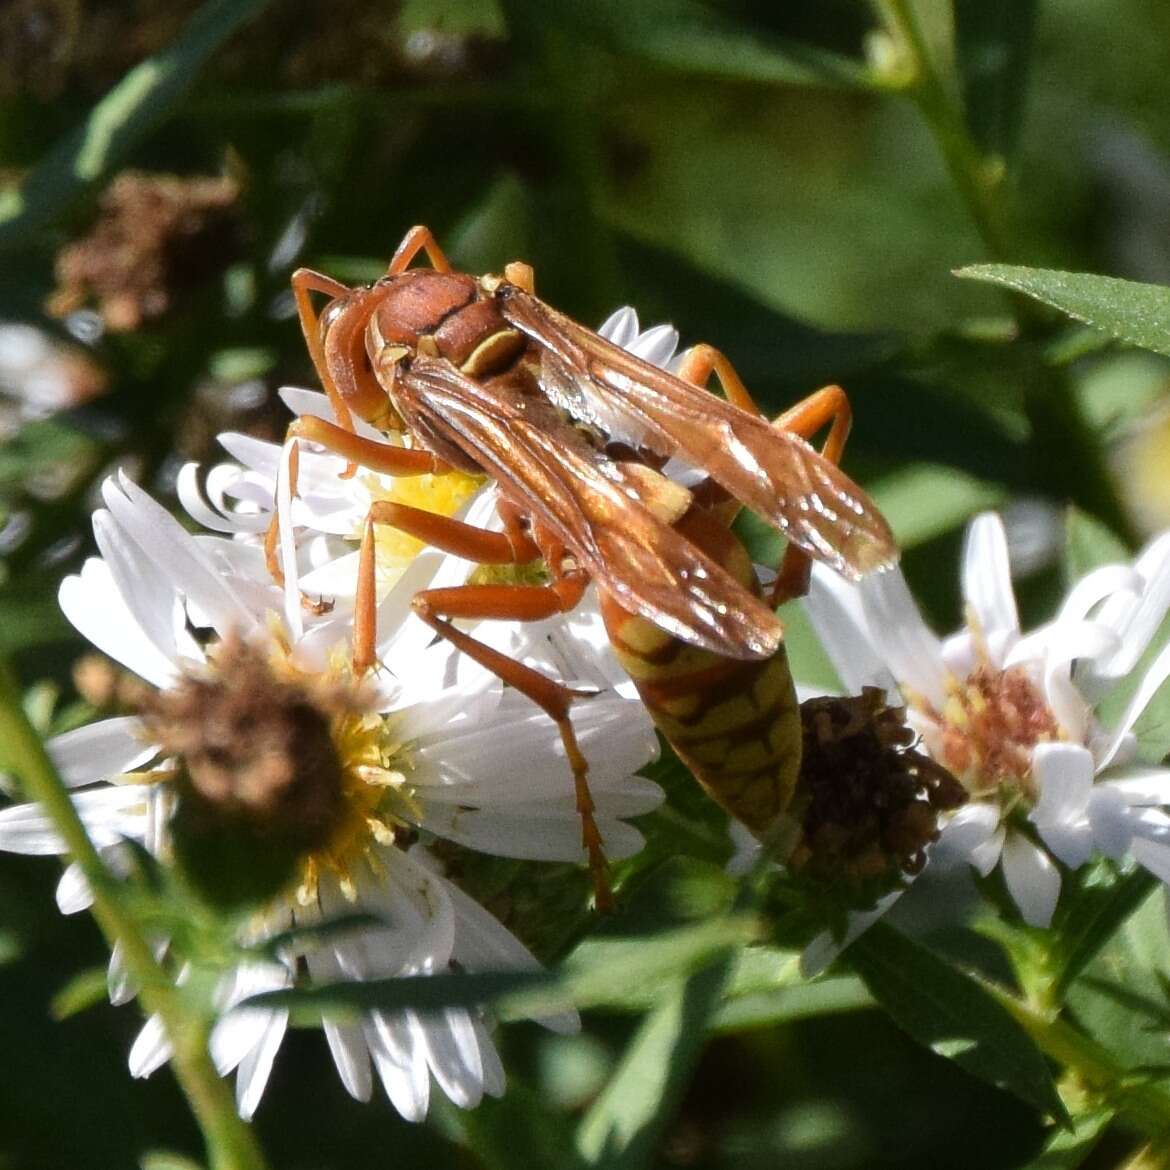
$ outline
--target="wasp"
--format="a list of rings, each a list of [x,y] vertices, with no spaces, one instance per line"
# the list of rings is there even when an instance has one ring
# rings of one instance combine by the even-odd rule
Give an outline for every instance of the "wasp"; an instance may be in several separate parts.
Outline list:
[[[499,275],[475,276],[453,270],[429,229],[416,226],[403,239],[382,279],[354,289],[312,270],[298,270],[291,279],[305,340],[338,422],[303,416],[290,425],[290,437],[312,441],[363,467],[396,476],[457,471],[489,476],[498,485],[501,532],[393,502],[374,502],[362,531],[352,664],[358,676],[375,664],[374,525],[388,525],[479,564],[521,564],[541,558],[549,576],[546,584],[477,584],[422,590],[413,599],[414,611],[430,628],[537,703],[557,724],[573,775],[583,840],[601,906],[609,901],[603,852],[587,782],[587,766],[573,734],[569,707],[584,694],[481,643],[454,623],[458,619],[542,620],[573,609],[593,581],[612,645],[663,735],[712,797],[761,836],[774,826],[791,801],[800,761],[800,719],[775,605],[806,590],[811,556],[852,578],[890,566],[898,554],[887,523],[865,493],[837,468],[852,420],[848,400],[838,386],[821,389],[771,422],[763,418],[730,361],[711,345],[695,345],[672,374],[645,362],[537,299],[530,266],[516,262]],[[789,546],[768,598],[730,523],[745,505],[785,534]],[[704,480],[691,490],[661,472],[671,454],[703,473]],[[403,446],[355,434],[354,414],[389,436],[404,436]],[[275,520],[268,540],[270,568],[278,575]],[[638,438],[634,444],[614,436],[614,418]],[[820,453],[807,441],[828,425]],[[318,314],[313,294],[330,298]],[[423,252],[431,266],[411,266]],[[724,396],[707,389],[714,376]]]

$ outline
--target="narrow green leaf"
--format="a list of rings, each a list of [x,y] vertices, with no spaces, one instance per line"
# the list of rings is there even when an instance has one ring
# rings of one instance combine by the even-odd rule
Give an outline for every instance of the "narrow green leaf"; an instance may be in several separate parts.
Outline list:
[[[558,968],[549,971],[495,972],[432,975],[425,978],[396,978],[356,983],[342,983],[266,993],[247,1002],[255,1005],[288,1007],[297,1022],[317,1022],[324,1013],[345,1015],[372,1009],[393,1010],[408,1008],[425,1011],[493,1004],[502,1018],[523,1018],[547,1014],[573,1007],[642,1005],[644,989],[699,969],[723,951],[758,939],[762,930],[756,918],[742,915],[721,918],[654,936],[592,940],[580,958],[576,954]]]
[[[984,1080],[1008,1090],[1044,1113],[1066,1122],[1068,1117],[1046,1062],[1030,1038],[1003,1007],[994,1000],[974,978],[880,921],[859,938],[848,951],[848,958],[882,1008],[915,1039]]]
[[[62,1021],[101,1003],[106,1002],[108,997],[108,975],[105,967],[94,967],[81,972],[70,979],[53,997],[49,1008],[54,1019]]]
[[[1106,564],[1129,561],[1130,555],[1124,543],[1105,524],[1075,507],[1071,507],[1066,511],[1065,524],[1064,570],[1066,585],[1070,586],[1091,570]]]
[[[241,25],[264,7],[268,0],[208,0],[172,44],[133,68],[90,112],[84,123],[55,146],[19,187],[0,195],[0,249],[21,243],[30,231],[50,222],[85,189],[98,183],[124,162],[136,145],[168,115],[197,77],[209,58]]]
[[[874,999],[860,979],[852,977],[832,977],[805,984],[727,998],[715,1014],[711,1026],[712,1030],[722,1034],[748,1031],[798,1020],[870,1009],[875,1006]]]
[[[973,139],[985,152],[1007,156],[1013,151],[1019,134],[1030,61],[1037,0],[954,0],[955,52],[967,124]]]
[[[687,73],[730,80],[775,84],[857,88],[871,84],[869,72],[861,62],[810,45],[770,35],[737,23],[714,7],[691,0],[641,0],[635,5],[616,0],[563,0],[559,4],[542,8],[542,18],[559,20],[602,42],[614,52]]]
[[[1103,1108],[1074,1116],[1072,1130],[1058,1129],[1037,1158],[1030,1162],[1023,1170],[1074,1170],[1084,1162],[1092,1152],[1106,1127],[1115,1115],[1112,1110]]]
[[[703,1046],[709,1021],[715,1009],[730,965],[725,960],[674,986],[654,1011],[643,1021],[613,1077],[583,1118],[577,1135],[577,1148],[588,1164],[612,1170],[634,1170],[651,1164],[665,1129],[672,1120]]]
[[[1005,265],[977,265],[957,270],[957,276],[995,284],[1027,295],[1118,339],[1145,349],[1170,356],[1170,288],[1097,275]]]
[[[1119,929],[1141,906],[1157,883],[1156,879],[1144,869],[1138,868],[1132,873],[1103,887],[1097,886],[1081,890],[1063,905],[1054,932],[1064,958],[1056,984],[1055,993],[1059,1002],[1075,978],[1090,964]]]

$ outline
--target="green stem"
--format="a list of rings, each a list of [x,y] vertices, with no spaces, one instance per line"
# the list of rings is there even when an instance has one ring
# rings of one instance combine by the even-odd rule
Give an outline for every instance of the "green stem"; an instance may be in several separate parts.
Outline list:
[[[88,882],[93,895],[93,913],[109,944],[120,943],[127,969],[140,985],[139,997],[146,1012],[159,1015],[173,1048],[172,1066],[204,1135],[210,1170],[266,1170],[267,1163],[252,1130],[237,1114],[229,1085],[218,1076],[208,1052],[209,1019],[193,1012],[155,957],[146,937],[120,897],[119,883],[91,841],[69,795],[39,737],[24,714],[16,681],[8,666],[0,662],[0,741],[5,744],[5,761],[22,779],[25,794],[43,808]]]
[[[1026,1031],[1044,1053],[1076,1075],[1091,1089],[1106,1099],[1146,1133],[1161,1140],[1170,1134],[1170,1096],[1151,1084],[1138,1080],[1132,1071],[1119,1063],[1107,1049],[1066,1022],[1019,999],[996,985],[986,982],[982,984]]]
[[[917,105],[939,148],[952,179],[964,199],[990,258],[994,260],[1009,260],[1015,255],[1004,198],[1005,170],[1002,161],[984,156],[971,139],[956,102],[952,99],[933,63],[920,27],[908,0],[872,0],[887,31],[899,47],[907,71],[900,85]]]

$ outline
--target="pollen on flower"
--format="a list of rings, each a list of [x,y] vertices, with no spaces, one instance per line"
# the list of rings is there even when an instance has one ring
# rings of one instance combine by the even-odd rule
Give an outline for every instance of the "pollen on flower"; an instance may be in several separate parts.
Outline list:
[[[790,870],[823,883],[854,888],[863,903],[887,891],[905,875],[918,872],[925,863],[925,849],[938,835],[939,813],[960,806],[966,798],[962,787],[946,769],[915,748],[916,733],[904,723],[905,709],[887,706],[880,688],[866,688],[860,696],[815,698],[802,704],[802,760],[794,809],[801,819],[802,835],[788,862]]]
[[[366,476],[363,481],[372,501],[391,501],[446,516],[453,516],[482,486],[484,479],[457,471],[452,471],[442,475],[430,474],[389,479],[375,475]],[[423,541],[387,525],[375,525],[375,553],[377,567],[381,575],[401,573],[425,546]],[[361,532],[356,531],[353,538],[360,538]]]
[[[963,680],[953,680],[942,712],[926,710],[938,724],[938,743],[935,754],[939,761],[960,779],[971,796],[983,796],[996,793],[1009,800],[1019,795],[1035,800],[1031,774],[1032,750],[1037,744],[1057,740],[1061,736],[1057,720],[1027,671],[1018,665],[1001,671],[983,661]]]
[[[214,884],[213,894],[227,903],[269,894],[296,879],[299,900],[312,900],[320,873],[330,871],[343,891],[354,886],[348,872],[375,845],[391,844],[405,823],[400,814],[411,807],[406,785],[407,753],[391,721],[363,708],[361,696],[344,673],[331,670],[320,676],[306,676],[292,668],[285,654],[270,643],[260,647],[230,636],[209,655],[208,667],[144,702],[141,715],[150,735],[177,761],[178,809],[172,826],[180,861],[199,885]],[[262,876],[225,873],[233,866]],[[245,891],[237,897],[234,882]]]

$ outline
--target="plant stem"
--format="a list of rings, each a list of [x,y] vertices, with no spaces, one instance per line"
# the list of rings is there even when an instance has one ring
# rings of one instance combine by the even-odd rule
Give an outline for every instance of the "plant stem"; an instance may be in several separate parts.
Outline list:
[[[907,68],[901,86],[918,107],[939,148],[952,179],[964,199],[989,256],[992,260],[1007,260],[1015,256],[1003,195],[1006,173],[1002,160],[984,157],[970,137],[957,104],[948,93],[931,59],[924,37],[908,0],[872,0],[887,31],[899,46]]]
[[[139,997],[146,1012],[159,1015],[173,1049],[172,1066],[204,1135],[210,1170],[266,1170],[267,1163],[251,1128],[237,1116],[229,1086],[217,1074],[207,1048],[209,1022],[180,995],[159,963],[138,924],[121,900],[118,882],[91,841],[69,795],[39,737],[24,714],[16,681],[8,666],[0,662],[0,741],[5,744],[5,760],[23,781],[25,794],[42,807],[84,875],[93,895],[93,914],[109,944],[120,943],[127,969],[140,985]]]
[[[1144,1132],[1157,1139],[1165,1139],[1170,1133],[1170,1096],[1152,1085],[1137,1079],[1139,1075],[1119,1063],[1107,1049],[1066,1022],[1047,1012],[1041,1011],[992,983],[984,982],[984,986],[1027,1032],[1045,1054],[1079,1077],[1091,1089],[1105,1098]]]

